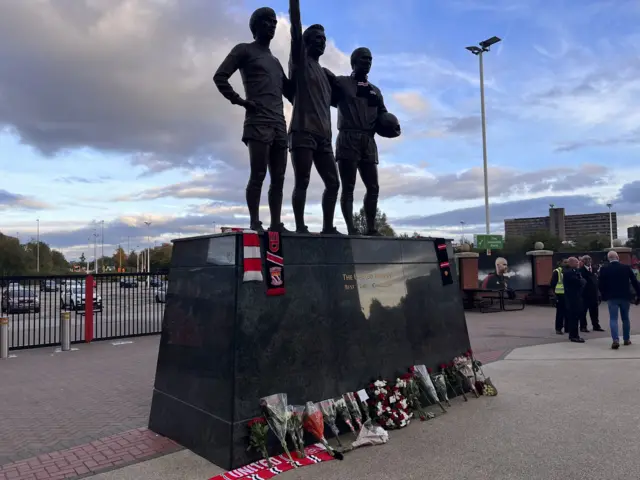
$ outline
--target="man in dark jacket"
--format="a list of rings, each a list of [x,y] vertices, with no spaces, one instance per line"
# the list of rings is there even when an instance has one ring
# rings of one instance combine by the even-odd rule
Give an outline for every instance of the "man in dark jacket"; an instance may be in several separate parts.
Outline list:
[[[566,322],[566,327],[569,331],[569,341],[577,343],[585,343],[584,339],[580,337],[578,328],[579,318],[582,312],[582,306],[583,290],[586,282],[582,277],[579,271],[579,261],[575,256],[568,258],[568,264],[563,271],[563,280],[565,292]]]
[[[580,319],[580,331],[588,334],[587,321],[587,311],[591,320],[593,331],[604,332],[599,323],[598,298],[598,278],[592,265],[592,260],[590,256],[586,255],[582,257],[582,265],[579,270],[581,275],[586,282],[583,292],[583,307]]]
[[[622,321],[624,345],[631,345],[630,334],[630,325],[629,312],[632,295],[630,287],[633,287],[636,293],[636,305],[638,304],[640,296],[640,285],[629,265],[620,264],[618,255],[615,251],[611,250],[608,254],[609,265],[600,270],[599,281],[599,287],[603,300],[607,301],[610,318],[610,329],[613,342],[612,349],[619,349],[618,320],[618,310]]]

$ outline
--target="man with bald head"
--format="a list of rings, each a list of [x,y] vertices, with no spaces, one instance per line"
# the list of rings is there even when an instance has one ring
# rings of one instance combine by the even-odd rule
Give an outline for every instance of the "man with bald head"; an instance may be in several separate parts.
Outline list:
[[[576,343],[584,343],[584,339],[579,336],[579,319],[581,315],[583,302],[582,300],[584,287],[586,283],[579,271],[579,260],[575,257],[569,257],[567,260],[567,265],[564,269],[563,274],[563,281],[565,293],[566,324],[565,328],[569,333],[569,341]]]
[[[610,327],[612,339],[612,349],[619,349],[618,318],[618,311],[622,320],[624,345],[631,345],[630,332],[630,322],[629,313],[632,296],[631,287],[635,290],[636,296],[636,306],[640,298],[640,285],[630,266],[620,263],[618,254],[614,250],[610,250],[607,256],[609,264],[601,269],[599,277],[599,287],[603,300],[607,301],[610,319]]]

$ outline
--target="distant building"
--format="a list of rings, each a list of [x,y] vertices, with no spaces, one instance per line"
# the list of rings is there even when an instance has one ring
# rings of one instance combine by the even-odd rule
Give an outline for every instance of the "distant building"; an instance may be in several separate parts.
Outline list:
[[[627,237],[628,239],[632,239],[635,237],[637,229],[638,230],[640,230],[640,226],[639,226],[635,225],[637,226],[628,227],[627,230]]]
[[[529,236],[543,230],[548,232],[564,241],[573,241],[585,236],[599,235],[610,236],[610,220],[608,212],[600,213],[572,215],[565,215],[565,208],[550,208],[548,217],[539,217],[508,219],[504,220],[505,237],[514,236]],[[617,213],[611,212],[611,219],[613,234],[613,238],[617,239]]]

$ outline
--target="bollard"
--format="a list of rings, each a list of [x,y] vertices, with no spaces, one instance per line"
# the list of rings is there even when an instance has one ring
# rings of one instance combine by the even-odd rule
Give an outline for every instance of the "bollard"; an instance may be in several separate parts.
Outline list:
[[[3,316],[0,320],[0,359],[4,359],[9,357],[9,332],[8,325],[9,319]]]
[[[70,319],[71,315],[70,312],[63,312],[61,316],[60,328],[61,350],[64,351],[70,351]]]

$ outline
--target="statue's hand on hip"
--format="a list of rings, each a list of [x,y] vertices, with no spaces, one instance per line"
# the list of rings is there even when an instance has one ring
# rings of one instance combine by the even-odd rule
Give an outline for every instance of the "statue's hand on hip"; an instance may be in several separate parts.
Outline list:
[[[244,108],[249,113],[256,113],[263,106],[259,103],[251,100],[242,100],[237,103]]]

